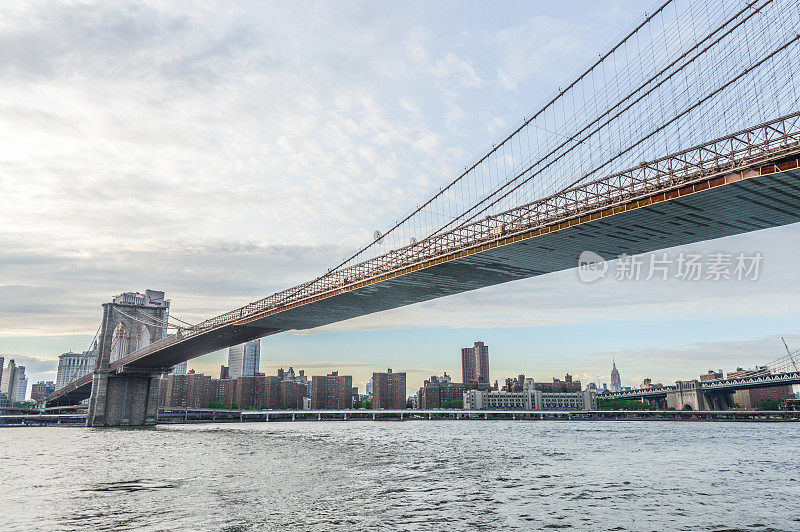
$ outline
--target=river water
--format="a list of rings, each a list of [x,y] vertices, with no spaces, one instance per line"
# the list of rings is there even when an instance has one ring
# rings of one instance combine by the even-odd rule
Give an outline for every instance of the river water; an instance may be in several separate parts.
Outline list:
[[[94,429],[58,427],[0,429],[0,530],[442,530],[507,529],[530,530],[800,530],[800,424],[786,423],[481,421],[342,421],[172,425],[141,429]]]

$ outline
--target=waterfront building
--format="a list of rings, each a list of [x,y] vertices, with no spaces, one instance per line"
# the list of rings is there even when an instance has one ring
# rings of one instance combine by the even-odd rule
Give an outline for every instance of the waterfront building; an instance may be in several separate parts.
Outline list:
[[[374,372],[372,377],[373,389],[373,409],[402,409],[406,407],[406,372],[393,372],[390,367],[386,372]]]
[[[59,356],[57,375],[55,384],[56,389],[60,389],[77,379],[93,372],[97,361],[97,345],[96,342],[91,349],[80,353],[66,352]]]
[[[482,342],[476,341],[473,347],[462,348],[462,382],[467,384],[472,383],[484,383],[488,384],[490,382],[489,367],[489,348]]]
[[[529,388],[524,391],[518,392],[475,390],[470,390],[464,393],[464,408],[474,410],[553,410],[580,411],[597,410],[597,393],[592,391],[581,391],[566,393],[550,393]]]
[[[51,381],[43,382],[45,381],[41,381],[31,386],[31,400],[36,401],[47,399],[56,389],[55,384]]]
[[[311,401],[311,409],[344,409],[352,407],[352,376],[339,376],[337,370],[325,376],[312,376]]]
[[[227,378],[222,379],[212,379],[210,383],[209,399],[209,403],[216,402],[226,405],[234,402],[233,392],[234,390],[234,380]]]
[[[0,356],[0,383],[2,383],[2,379],[4,368],[4,364],[5,358],[2,356]]]
[[[465,391],[473,390],[489,390],[491,386],[487,383],[452,383],[450,377],[445,374],[443,377],[432,376],[428,379],[424,381],[423,387],[419,389],[417,403],[421,409],[436,408],[441,408],[443,403],[451,403],[455,401],[463,401]]]
[[[261,372],[254,375],[245,375],[234,379],[233,390],[233,401],[243,409],[276,409],[280,407],[281,399],[281,386],[282,380],[277,376],[267,376]]]
[[[304,400],[307,396],[307,388],[305,383],[294,380],[284,380],[280,382],[280,400],[278,408],[295,409],[304,409]]]
[[[5,393],[0,392],[0,408],[8,408],[12,406],[12,405],[7,396]]]
[[[765,399],[785,400],[794,396],[791,385],[783,385],[758,388],[743,389],[735,391],[733,395],[733,400],[734,404],[738,404],[740,408],[757,410],[761,408],[761,402]],[[736,371],[727,373],[727,379],[745,377],[757,375],[762,375],[769,372],[768,368],[764,367],[758,367],[747,370],[737,366]]]
[[[365,390],[365,394],[368,396],[372,396],[373,394],[373,380],[371,377],[370,379],[366,384]]]
[[[211,382],[211,377],[191,370],[185,374],[177,374],[171,373],[161,379],[164,384],[164,406],[171,407],[207,408],[210,402]]]
[[[615,365],[615,361],[612,361],[611,382],[611,392],[618,392],[622,390],[621,379],[620,374]]]
[[[256,339],[245,343],[230,347],[228,354],[228,366],[229,377],[233,379],[243,376],[251,376],[259,373],[260,363],[260,340]]]

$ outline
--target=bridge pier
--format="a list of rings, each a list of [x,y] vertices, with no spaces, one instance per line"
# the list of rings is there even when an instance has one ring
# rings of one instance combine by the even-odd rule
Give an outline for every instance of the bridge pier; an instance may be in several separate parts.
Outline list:
[[[729,392],[722,391],[715,393],[708,393],[706,396],[707,401],[713,410],[721,411],[732,409],[734,404],[733,399],[733,395]]]
[[[92,427],[129,425],[134,426],[153,425],[157,423],[158,396],[158,375],[142,375],[130,374],[113,375],[106,372],[96,372],[93,377],[92,390],[87,418],[87,426]]]
[[[117,374],[110,371],[111,358],[114,335],[118,328],[127,323],[130,330],[134,330],[125,312],[116,312],[122,306],[116,303],[103,303],[104,310],[98,346],[98,356],[92,380],[92,386],[86,425],[90,427],[129,425],[134,426],[152,425],[157,424],[159,376],[165,370],[142,370]],[[160,329],[147,326],[152,330],[151,337],[155,337]],[[160,308],[153,312],[163,318],[164,311]],[[128,311],[133,307],[125,306]]]

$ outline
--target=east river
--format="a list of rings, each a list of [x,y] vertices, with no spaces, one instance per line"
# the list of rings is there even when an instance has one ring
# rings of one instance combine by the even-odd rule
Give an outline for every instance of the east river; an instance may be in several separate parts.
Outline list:
[[[800,530],[800,423],[477,421],[342,421],[172,425],[144,429],[0,428],[0,530],[30,530],[471,530],[475,529],[680,530]]]

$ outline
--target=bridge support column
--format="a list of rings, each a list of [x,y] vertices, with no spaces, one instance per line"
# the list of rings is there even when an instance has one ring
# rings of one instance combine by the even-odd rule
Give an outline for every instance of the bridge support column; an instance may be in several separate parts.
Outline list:
[[[153,425],[157,423],[159,375],[111,375],[106,372],[96,372],[93,378],[92,392],[87,420],[87,426],[95,427],[104,426],[136,426]]]
[[[126,425],[131,426],[153,425],[157,423],[158,407],[158,390],[160,373],[111,374],[110,369],[112,342],[116,328],[123,319],[114,314],[117,304],[106,302],[103,306],[104,311],[98,346],[98,356],[93,375],[90,403],[87,418],[87,426],[93,427]]]

